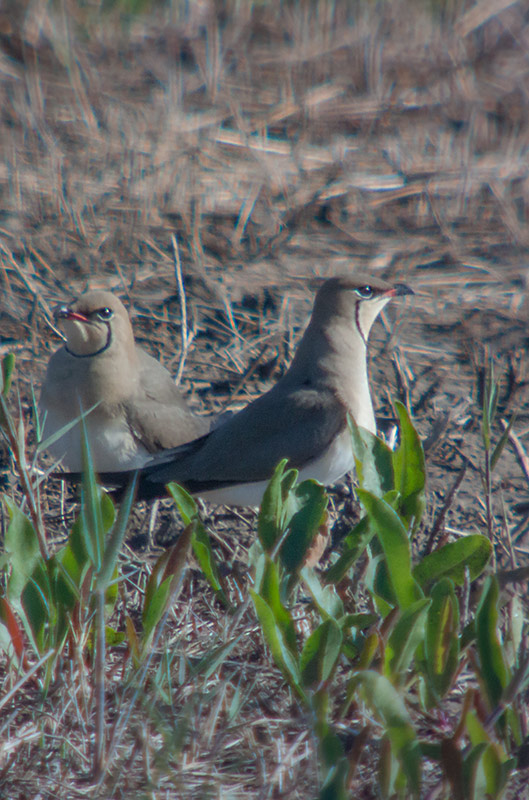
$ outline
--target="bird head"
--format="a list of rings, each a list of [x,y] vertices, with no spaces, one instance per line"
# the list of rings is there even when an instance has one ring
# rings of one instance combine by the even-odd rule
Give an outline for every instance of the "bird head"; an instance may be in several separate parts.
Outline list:
[[[317,316],[336,315],[353,319],[362,338],[366,344],[373,323],[384,306],[394,297],[414,293],[412,289],[402,283],[392,284],[379,278],[356,272],[351,275],[339,276],[328,279],[321,285],[315,301],[314,312]]]
[[[101,290],[94,290],[85,293],[68,304],[58,306],[54,311],[54,316],[58,326],[64,331],[66,338],[66,349],[71,355],[79,357],[99,355],[112,349],[117,346],[130,345],[134,341],[128,313],[120,300],[109,292]]]

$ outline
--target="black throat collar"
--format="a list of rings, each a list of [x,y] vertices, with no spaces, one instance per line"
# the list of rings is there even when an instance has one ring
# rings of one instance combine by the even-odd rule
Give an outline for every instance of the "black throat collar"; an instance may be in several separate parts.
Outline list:
[[[71,355],[76,358],[83,358],[94,357],[102,353],[108,349],[112,342],[112,338],[111,329],[110,325],[107,325],[107,338],[105,343],[100,349],[96,351],[91,353],[81,354],[75,353],[68,348],[67,343],[65,346],[65,350]]]

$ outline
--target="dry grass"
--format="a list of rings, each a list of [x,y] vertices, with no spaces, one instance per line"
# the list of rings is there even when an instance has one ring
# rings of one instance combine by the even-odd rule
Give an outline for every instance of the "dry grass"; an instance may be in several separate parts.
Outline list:
[[[0,11],[0,184],[1,354],[13,350],[18,359],[17,383],[25,415],[30,405],[30,386],[40,381],[47,358],[58,342],[50,331],[50,306],[92,285],[114,289],[128,300],[139,340],[176,373],[180,363],[180,320],[173,234],[182,264],[192,340],[184,366],[183,383],[196,407],[206,411],[245,404],[285,368],[309,308],[308,279],[357,266],[410,282],[418,291],[411,314],[395,308],[374,333],[372,373],[380,419],[392,416],[391,398],[404,397],[427,441],[430,485],[427,537],[443,511],[442,535],[486,529],[475,391],[484,341],[508,374],[502,388],[502,411],[520,408],[516,427],[523,442],[529,426],[526,399],[527,325],[526,296],[529,190],[528,22],[525,4],[500,2],[428,4],[416,2],[228,2],[170,3],[163,10],[130,17],[65,0],[55,5],[36,0]],[[93,701],[87,666],[79,653],[66,661],[46,699],[30,679],[12,695],[0,721],[0,792],[13,800],[29,796],[47,798],[311,797],[317,785],[315,749],[306,720],[266,654],[251,611],[231,617],[212,598],[200,575],[190,571],[153,662],[153,672],[122,731],[110,772],[98,788],[89,784],[93,737]],[[498,564],[508,567],[526,563],[525,522],[512,514],[512,504],[527,495],[526,481],[513,456],[505,454],[496,473],[494,506]],[[251,523],[217,509],[210,520],[236,605],[246,596],[247,551],[252,539]],[[122,554],[131,574],[115,625],[138,607],[154,550]],[[122,681],[124,654],[118,649],[108,670],[108,732],[111,737],[131,698]],[[50,486],[41,501],[50,543],[62,540],[68,528],[60,516],[64,507],[71,521],[72,501]],[[376,726],[372,742],[358,768],[355,798],[375,797]],[[240,637],[226,661],[209,677],[193,675],[191,665],[222,642]],[[174,522],[166,508],[156,520],[155,542],[174,538]],[[340,525],[347,525],[350,495],[346,487],[335,496]],[[5,693],[17,682],[11,663],[0,663]],[[445,508],[444,502],[464,463],[468,466],[461,486]],[[6,456],[3,474],[9,492],[20,495]],[[509,795],[523,797],[523,779],[515,776]],[[148,528],[148,516],[138,513],[134,531]]]

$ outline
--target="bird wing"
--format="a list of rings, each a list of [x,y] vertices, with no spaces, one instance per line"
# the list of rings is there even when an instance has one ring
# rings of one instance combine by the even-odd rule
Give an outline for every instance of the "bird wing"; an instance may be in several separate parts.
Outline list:
[[[168,370],[154,358],[141,348],[137,346],[136,351],[138,358],[139,365],[140,383],[138,393],[147,399],[151,399],[161,403],[165,403],[188,411],[188,406],[180,390],[175,383],[173,378]]]
[[[165,463],[159,464],[156,458],[142,470],[141,483],[162,484],[175,480],[195,492],[245,482],[268,480],[281,459],[287,458],[291,467],[300,468],[325,451],[346,424],[346,410],[332,392],[324,392],[311,389],[299,389],[286,394],[272,390],[251,404],[208,435],[177,449],[168,461],[168,454],[163,454],[161,458]]]
[[[129,404],[125,407],[127,422],[135,439],[143,445],[147,451],[154,454],[161,450],[176,447],[184,442],[192,440],[208,432],[211,426],[211,418],[197,416],[187,409],[150,399],[143,402],[137,402]]]
[[[149,452],[154,453],[162,449],[172,448],[203,435],[210,430],[212,419],[196,415],[190,409],[167,369],[138,346],[137,351],[140,368],[140,383],[135,398],[124,406],[128,424],[134,436]]]

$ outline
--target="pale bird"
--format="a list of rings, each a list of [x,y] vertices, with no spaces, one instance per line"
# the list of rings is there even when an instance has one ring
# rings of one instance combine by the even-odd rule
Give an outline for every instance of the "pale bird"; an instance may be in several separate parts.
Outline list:
[[[199,417],[190,410],[168,371],[154,358],[136,344],[128,313],[121,301],[108,291],[88,291],[70,304],[60,306],[53,312],[57,323],[64,331],[67,341],[50,358],[41,392],[40,409],[44,417],[43,441],[86,412],[85,423],[93,462],[98,471],[126,470],[141,467],[162,449],[171,448],[205,434],[210,429],[212,418]],[[72,471],[82,470],[81,426],[79,422],[46,449]]]
[[[168,482],[175,481],[194,494],[215,503],[239,506],[259,506],[265,488],[277,464],[286,457],[290,466],[299,470],[299,480],[312,478],[327,486],[336,482],[353,468],[353,453],[347,417],[351,416],[359,425],[376,434],[376,425],[369,385],[367,359],[367,341],[372,324],[385,305],[395,296],[414,294],[405,284],[392,285],[381,279],[355,273],[349,276],[330,278],[323,283],[317,293],[311,318],[288,370],[274,387],[211,432],[174,450],[160,454],[139,471],[138,498],[151,498],[163,495]],[[103,483],[113,486],[124,486],[132,474],[124,471],[101,476]]]

